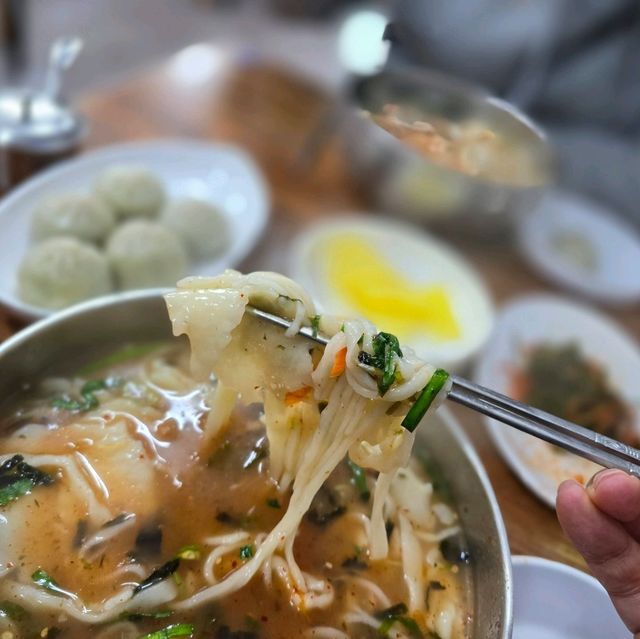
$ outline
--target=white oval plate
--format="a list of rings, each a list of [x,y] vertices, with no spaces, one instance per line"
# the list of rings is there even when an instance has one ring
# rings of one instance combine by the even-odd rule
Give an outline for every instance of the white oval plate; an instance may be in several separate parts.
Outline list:
[[[514,622],[512,639],[604,639],[631,639],[632,635],[619,618],[604,588],[592,577],[578,570],[563,564],[538,557],[514,556],[512,560],[514,596]]]
[[[518,242],[523,255],[540,274],[554,283],[601,302],[616,304],[632,303],[640,299],[640,236],[635,229],[610,211],[591,200],[563,190],[555,190],[548,193],[534,211],[520,218],[517,227]]]
[[[428,334],[408,342],[418,355],[436,365],[457,370],[480,350],[488,337],[494,320],[494,308],[487,289],[471,266],[449,246],[431,236],[418,227],[370,214],[352,215],[346,213],[339,218],[315,224],[302,233],[296,240],[292,252],[291,269],[293,278],[308,290],[324,312],[349,315],[357,312],[336,294],[315,255],[319,244],[334,235],[353,233],[370,243],[400,273],[414,284],[441,284],[449,289],[453,314],[466,335],[463,339],[446,341],[431,339]],[[394,331],[392,326],[384,327],[380,326],[381,330]],[[375,281],[362,284],[375,287]]]
[[[635,426],[640,429],[639,399],[640,395],[640,352],[634,340],[603,315],[587,307],[558,297],[545,295],[533,295],[520,298],[507,305],[498,316],[493,333],[475,368],[474,375],[475,382],[510,396],[512,372],[521,361],[523,348],[543,342],[554,343],[576,342],[586,357],[603,366],[607,372],[610,383],[632,409]],[[555,507],[557,487],[563,480],[571,478],[586,481],[600,466],[571,454],[558,453],[547,443],[491,419],[485,418],[491,436],[501,455],[528,488],[551,507]]]
[[[164,184],[170,197],[192,196],[210,201],[223,211],[231,228],[231,241],[225,251],[213,260],[191,263],[190,275],[215,274],[240,262],[254,246],[263,232],[268,219],[270,208],[269,194],[264,180],[254,161],[242,150],[233,146],[189,140],[170,139],[121,144],[104,147],[64,162],[26,181],[0,202],[0,302],[15,313],[29,320],[40,318],[50,314],[51,310],[32,306],[21,301],[16,295],[16,275],[18,266],[30,243],[31,216],[37,202],[46,196],[70,190],[89,191],[97,174],[109,165],[129,162],[143,165],[158,175]]]

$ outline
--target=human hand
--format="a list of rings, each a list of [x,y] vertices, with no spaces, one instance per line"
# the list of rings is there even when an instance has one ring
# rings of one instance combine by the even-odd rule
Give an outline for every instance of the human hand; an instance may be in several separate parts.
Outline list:
[[[586,561],[594,576],[603,584],[622,619],[634,635],[635,639],[640,639],[640,481],[620,471],[611,469],[597,473],[585,489],[573,480],[563,482],[559,487],[556,506],[559,521],[566,534]]]

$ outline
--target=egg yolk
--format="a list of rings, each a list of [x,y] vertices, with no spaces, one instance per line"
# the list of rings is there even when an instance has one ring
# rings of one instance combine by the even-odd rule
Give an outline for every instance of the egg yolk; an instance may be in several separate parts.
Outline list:
[[[442,284],[419,284],[412,282],[396,269],[370,244],[353,234],[327,240],[321,248],[320,253],[325,261],[328,280],[341,301],[383,329],[393,332],[401,339],[407,339],[416,334],[427,334],[431,337],[442,341],[460,338],[460,329],[452,311],[449,293]]]

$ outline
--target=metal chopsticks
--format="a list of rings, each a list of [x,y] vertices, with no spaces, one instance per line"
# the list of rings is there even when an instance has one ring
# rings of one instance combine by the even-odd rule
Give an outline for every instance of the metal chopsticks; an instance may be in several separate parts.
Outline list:
[[[608,468],[615,468],[640,478],[640,451],[623,443],[507,397],[501,394],[456,376],[451,375],[452,386],[447,396],[448,399],[564,449]],[[285,329],[290,327],[292,321],[247,305],[246,310],[249,314]],[[301,327],[299,334],[322,345],[329,343],[327,338],[308,327]]]

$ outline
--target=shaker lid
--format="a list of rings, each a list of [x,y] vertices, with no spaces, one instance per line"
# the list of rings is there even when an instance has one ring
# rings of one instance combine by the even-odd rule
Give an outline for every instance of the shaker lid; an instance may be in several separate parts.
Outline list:
[[[27,150],[37,151],[57,151],[75,145],[84,131],[84,122],[81,117],[64,104],[53,100],[47,93],[21,89],[7,89],[0,92],[0,144],[18,146]]]

